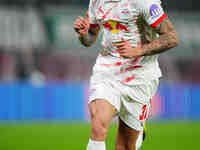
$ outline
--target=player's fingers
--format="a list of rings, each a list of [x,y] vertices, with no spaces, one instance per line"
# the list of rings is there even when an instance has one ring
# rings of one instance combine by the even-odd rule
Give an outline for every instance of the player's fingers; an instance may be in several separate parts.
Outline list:
[[[82,28],[88,28],[88,25],[84,23],[81,23]]]
[[[129,51],[126,51],[126,50],[122,53],[120,54],[123,56],[129,58],[134,58],[138,56],[136,54]]]
[[[120,45],[122,46],[117,46],[117,48],[119,51],[124,50],[125,50],[126,46],[124,45]]]
[[[83,33],[83,29],[79,29],[78,33],[79,31],[79,33]]]
[[[79,23],[74,23],[74,26],[79,27],[81,27],[81,24]]]
[[[82,20],[82,19],[78,17],[75,21],[76,22],[81,22]]]
[[[120,53],[121,58],[122,57],[126,57],[125,58],[127,57],[125,53]]]
[[[84,34],[83,30],[79,29],[81,30],[78,30],[78,33],[83,35]]]
[[[117,52],[121,54],[121,53],[125,53],[125,48],[123,47],[121,47],[117,49]]]
[[[74,25],[75,32],[76,30],[77,32],[82,28],[80,26],[76,25]]]
[[[78,19],[83,20],[85,19],[81,16],[79,16]]]
[[[119,53],[126,53],[127,54],[132,53],[132,51],[129,46],[125,45],[123,46],[119,48],[118,47]]]
[[[87,17],[86,18],[84,18],[80,16],[78,17],[78,20],[80,20],[80,21],[88,24],[89,23],[89,19]],[[88,16],[88,17],[90,17]]]
[[[74,25],[75,26],[81,28],[84,26],[80,23],[82,22],[77,21],[79,22],[75,22]]]
[[[84,27],[82,28],[81,29],[81,30],[86,31],[90,30],[88,29],[90,28]]]
[[[89,23],[84,20],[80,20],[79,24],[83,27],[86,28],[84,27],[89,27]]]
[[[84,24],[88,23],[88,20],[84,19],[83,17],[79,17],[80,21]]]
[[[73,27],[77,29],[81,28],[80,27],[78,24],[74,24]]]
[[[89,29],[84,25],[80,23],[75,23],[74,26],[73,26],[76,31],[79,32],[79,30],[84,30],[82,29],[87,30]]]
[[[87,21],[86,19],[81,22],[86,26],[89,26],[89,21]]]
[[[82,31],[81,32],[87,33],[89,31],[85,28],[80,30]]]
[[[119,53],[120,53],[124,50],[121,48],[117,48],[116,52],[117,51]]]
[[[123,42],[118,42],[113,44],[115,45],[113,46],[119,47],[123,46],[127,43]]]
[[[128,54],[124,53],[120,53],[120,57],[121,56],[125,58],[130,58],[130,56]]]
[[[86,26],[80,23],[79,25],[78,23],[78,28],[81,29],[85,29],[86,27]]]
[[[78,18],[75,23],[80,24],[82,26],[84,26],[84,22],[83,19],[79,18]]]
[[[83,20],[81,18],[77,18],[76,21],[77,22],[81,22]]]
[[[87,34],[89,32],[86,30],[79,30],[79,33],[82,34]]]
[[[129,45],[125,44],[124,47],[124,48],[126,52],[130,52],[131,48]]]
[[[82,24],[83,21],[79,18],[80,19],[77,19],[75,23],[80,24]]]
[[[126,53],[122,51],[119,52],[120,55],[124,55]]]

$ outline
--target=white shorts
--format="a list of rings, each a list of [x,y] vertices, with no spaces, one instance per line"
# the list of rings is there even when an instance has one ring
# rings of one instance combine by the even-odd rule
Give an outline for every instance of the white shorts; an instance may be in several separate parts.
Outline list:
[[[117,111],[117,114],[120,118],[125,123],[130,127],[138,131],[140,131],[143,129],[143,125],[148,116],[150,108],[150,101],[156,92],[159,83],[159,79],[151,80],[144,83],[141,82],[141,84],[132,86],[128,85],[121,84],[119,81],[116,81],[111,78],[101,75],[94,75],[91,77],[90,84],[90,88],[89,103],[94,100],[97,99],[103,99],[107,101],[115,107]]]

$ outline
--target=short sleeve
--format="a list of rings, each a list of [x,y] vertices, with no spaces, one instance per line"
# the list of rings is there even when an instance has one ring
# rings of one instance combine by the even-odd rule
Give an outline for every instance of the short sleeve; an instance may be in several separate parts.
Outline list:
[[[161,1],[159,0],[138,0],[137,7],[140,14],[144,15],[144,17],[147,22],[150,26],[154,28],[161,22],[166,18],[166,14],[165,14],[163,9],[161,5]]]
[[[98,25],[96,19],[94,7],[95,3],[94,5],[95,1],[96,0],[90,0],[88,12],[90,23],[90,24],[94,26]]]

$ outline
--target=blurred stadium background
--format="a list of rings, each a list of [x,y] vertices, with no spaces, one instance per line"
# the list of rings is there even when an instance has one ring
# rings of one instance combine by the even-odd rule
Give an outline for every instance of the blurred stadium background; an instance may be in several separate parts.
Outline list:
[[[88,114],[87,110],[88,80],[91,73],[92,66],[98,53],[100,38],[96,44],[88,49],[81,46],[72,27],[73,23],[77,16],[83,15],[87,9],[88,0],[0,0],[0,110],[0,150],[76,150],[85,149],[89,136]],[[197,0],[162,0],[163,6],[169,17],[178,31],[180,40],[180,45],[176,48],[161,55],[159,61],[164,75],[161,81],[159,89],[152,102],[152,109],[148,125],[148,136],[142,148],[150,150],[160,149],[165,150],[176,150],[199,149],[200,145],[199,141],[200,135],[200,64],[200,2]],[[114,150],[113,142],[116,129],[116,125],[112,124],[108,136],[107,145],[109,150]]]

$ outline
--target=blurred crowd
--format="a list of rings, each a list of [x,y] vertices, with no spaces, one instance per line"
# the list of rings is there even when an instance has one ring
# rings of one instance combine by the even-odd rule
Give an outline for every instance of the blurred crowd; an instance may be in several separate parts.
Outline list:
[[[66,6],[45,7],[41,7],[29,5],[7,7],[9,6],[0,6],[0,82],[11,82],[19,80],[27,80],[33,83],[44,83],[49,80],[64,81],[78,80],[76,81],[88,80],[91,73],[91,68],[99,51],[91,49],[98,49],[98,46],[88,49],[86,49],[80,45],[74,32],[72,26],[73,22],[77,16],[83,14],[87,7],[80,6],[75,9],[71,6],[65,5]],[[181,46],[171,51],[161,55],[159,61],[164,75],[163,80],[170,80],[180,82],[187,82],[200,83],[200,69],[199,71],[200,62],[199,58],[200,54],[200,43],[199,45],[200,33],[199,29],[200,25],[199,18],[200,13],[195,13],[188,12],[183,14],[184,18],[178,17],[180,13],[174,12],[171,19],[178,22],[175,25],[179,33],[181,41]],[[184,22],[187,17],[191,20]]]

